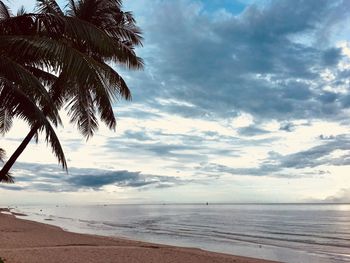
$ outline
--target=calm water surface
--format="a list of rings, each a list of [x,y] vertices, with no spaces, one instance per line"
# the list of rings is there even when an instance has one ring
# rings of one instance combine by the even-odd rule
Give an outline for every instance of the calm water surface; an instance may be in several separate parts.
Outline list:
[[[181,246],[202,248],[207,250],[274,260],[293,263],[316,262],[350,262],[350,204],[337,205],[333,204],[301,205],[284,204],[262,205],[220,205],[210,204],[208,205],[116,205],[76,206],[25,206],[17,207],[17,210],[28,214],[30,219],[60,226],[65,229],[76,232],[123,237],[150,242]]]

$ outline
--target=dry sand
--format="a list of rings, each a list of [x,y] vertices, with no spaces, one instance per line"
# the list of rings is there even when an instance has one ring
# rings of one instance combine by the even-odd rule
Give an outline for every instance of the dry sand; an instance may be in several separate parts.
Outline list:
[[[92,262],[109,263],[207,263],[259,263],[272,262],[263,260],[235,256],[204,251],[199,249],[185,248],[175,247],[141,242],[122,239],[105,237],[73,233],[65,231],[58,227],[16,218],[5,209],[1,209],[8,214],[2,214],[0,209],[0,257],[7,263],[88,263]]]

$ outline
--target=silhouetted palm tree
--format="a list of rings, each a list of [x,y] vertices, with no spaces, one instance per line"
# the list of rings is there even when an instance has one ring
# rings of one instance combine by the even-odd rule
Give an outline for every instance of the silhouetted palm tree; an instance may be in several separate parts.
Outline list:
[[[49,120],[55,125],[60,121],[57,109],[53,105],[52,101],[42,82],[38,78],[34,76],[30,70],[30,65],[22,62],[24,58],[8,51],[9,46],[6,48],[0,48],[0,133],[4,134],[12,127],[12,121],[14,117],[19,117],[27,122],[31,128],[36,127],[37,132],[45,131],[46,135],[46,140],[51,146],[58,159],[62,164],[65,169],[66,166],[65,157],[59,141]],[[0,1],[0,43],[5,36],[8,40],[16,34],[21,36],[21,32],[28,26],[28,23],[20,13],[17,17],[18,19],[15,24],[8,8],[4,3]],[[5,182],[12,182],[13,180],[8,171],[1,173],[0,181]],[[44,107],[48,110],[45,115],[41,109]],[[4,152],[2,151],[2,160],[4,157]]]
[[[139,29],[136,25],[131,13],[121,11],[121,1],[115,0],[90,0],[68,1],[68,9],[65,14],[54,0],[39,0],[38,5],[39,13],[25,15],[34,21],[37,32],[29,38],[17,38],[5,39],[5,42],[0,43],[0,48],[7,45],[11,46],[11,52],[20,52],[26,57],[31,59],[40,58],[45,58],[44,66],[59,74],[54,75],[46,71],[33,71],[37,76],[46,81],[51,98],[58,109],[67,104],[69,114],[72,122],[76,123],[79,130],[86,137],[92,136],[98,127],[96,111],[101,119],[109,128],[114,129],[116,124],[112,103],[120,96],[126,99],[131,99],[130,91],[124,80],[107,62],[113,62],[137,69],[142,68],[144,62],[134,53],[134,47],[141,44],[141,34]],[[15,153],[4,166],[0,173],[8,172],[10,168],[32,138],[37,133],[36,127],[33,127],[23,143],[19,147],[20,151]],[[44,113],[48,112],[44,106]]]

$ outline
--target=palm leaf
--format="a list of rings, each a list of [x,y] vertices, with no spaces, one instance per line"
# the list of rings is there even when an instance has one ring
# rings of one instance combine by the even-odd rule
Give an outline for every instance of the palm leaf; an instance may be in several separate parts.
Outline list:
[[[4,162],[5,156],[6,158],[6,153],[4,149],[0,148],[0,162]]]
[[[71,101],[66,108],[69,108],[69,113],[71,116],[71,122],[77,124],[78,130],[88,139],[91,135],[92,137],[94,133],[98,128],[98,122],[95,115],[94,102],[92,96],[88,90],[83,88],[78,87],[77,92]]]
[[[7,105],[3,105],[1,106],[0,107],[0,133],[3,135],[9,131],[11,129],[13,121],[13,116],[7,107],[4,107]]]
[[[23,5],[18,9],[17,14],[17,16],[24,16],[27,12],[24,6]]]
[[[1,176],[0,178],[0,182],[3,183],[14,183],[14,177],[10,174],[12,173],[6,173],[6,174]]]
[[[50,0],[43,0],[46,8],[41,8],[41,15],[36,15],[36,19],[45,26],[45,29],[49,35],[56,34],[63,36],[68,37],[70,41],[75,42],[78,46],[88,48],[86,51],[91,52],[110,60],[125,65],[131,69],[140,69],[144,66],[142,59],[138,58],[133,50],[133,46],[142,44],[141,42],[142,38],[140,29],[131,22],[131,14],[127,13],[119,12],[123,18],[118,21],[113,23],[112,19],[108,19],[100,25],[94,24],[95,20],[88,17],[95,15],[93,14],[97,11],[93,11],[102,3],[107,10],[102,12],[108,17],[112,15],[111,10],[114,8],[108,8],[108,2],[92,0],[85,1],[83,6],[79,0],[78,6],[84,9],[78,16],[65,16],[60,12],[56,11],[57,2]],[[71,14],[76,13],[76,4],[72,0],[69,5],[72,9]],[[114,0],[112,3],[117,4]]]
[[[36,67],[29,65],[25,66],[25,68],[39,80],[45,87],[53,85],[57,80],[59,78],[53,74],[46,71],[42,69],[39,68],[41,67]]]
[[[30,97],[39,102],[43,106],[47,104],[50,100],[50,98],[45,88],[40,81],[29,72],[25,67],[11,59],[8,56],[0,55],[0,76],[22,87],[23,91]]]
[[[17,85],[30,98],[37,102],[41,108],[45,108],[47,116],[56,126],[60,121],[57,109],[52,104],[51,99],[47,91],[40,81],[26,68],[20,64],[14,61],[8,57],[0,54],[0,77],[9,81]]]
[[[52,0],[36,0],[37,4],[37,9],[39,13],[52,13],[60,15],[62,15],[64,14],[60,7],[59,6],[56,1]]]
[[[14,183],[14,179],[10,173],[7,173],[1,177],[0,178],[0,182],[5,183]],[[6,158],[6,153],[4,149],[0,148],[0,162],[4,162],[5,156]]]
[[[11,12],[8,6],[2,1],[0,1],[0,20],[5,20],[11,17]]]
[[[53,40],[49,38],[40,37],[16,38],[13,37],[9,38],[3,38],[3,43],[10,42],[12,46],[12,52],[18,52],[21,50],[24,55],[26,55],[26,50],[33,52],[38,56],[50,60],[55,58],[57,64],[56,67],[62,66],[70,75],[70,79],[75,83],[79,83],[82,87],[87,87],[91,90],[95,89],[94,94],[99,102],[108,103],[107,99],[102,97],[108,96],[113,98],[119,95],[127,99],[131,98],[129,89],[122,78],[111,68],[104,63],[101,63],[93,59],[68,45],[63,42]],[[78,102],[87,101],[86,94],[82,94],[85,98],[75,101],[75,107],[70,111],[72,118],[71,120],[80,124],[84,124],[88,126],[81,129],[82,134],[88,137],[95,129],[94,125],[89,125],[94,123],[93,121],[89,122],[83,120],[90,119],[89,115],[94,111],[91,109],[86,111],[76,105]],[[99,108],[102,113],[103,119],[109,127],[115,127],[115,118],[110,115],[110,103],[109,101],[108,106]],[[79,92],[67,93],[71,96],[80,96]],[[85,116],[80,120],[77,119],[79,108],[81,116]],[[26,49],[21,46],[31,47]],[[87,107],[94,104],[89,103]]]
[[[0,101],[11,111],[12,115],[18,117],[22,119],[28,123],[32,129],[36,128],[40,131],[45,131],[46,137],[45,136],[46,141],[51,147],[54,154],[62,165],[62,167],[66,169],[67,165],[63,151],[57,136],[53,128],[40,108],[38,108],[34,101],[33,101],[20,89],[12,83],[10,82],[3,81],[4,84],[0,90]]]

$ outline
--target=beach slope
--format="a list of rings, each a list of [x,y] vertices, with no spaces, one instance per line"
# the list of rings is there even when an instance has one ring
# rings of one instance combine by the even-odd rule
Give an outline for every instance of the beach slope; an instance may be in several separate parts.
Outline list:
[[[270,261],[235,256],[204,251],[199,249],[175,247],[141,242],[122,239],[105,237],[73,233],[62,230],[61,228],[31,221],[19,219],[10,214],[0,214],[0,257],[7,263],[46,263],[50,262],[55,263],[88,263],[93,262],[110,263],[114,262],[123,263],[214,263],[226,263],[230,262],[243,263],[266,263]],[[260,257],[257,253],[256,257]]]

